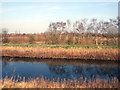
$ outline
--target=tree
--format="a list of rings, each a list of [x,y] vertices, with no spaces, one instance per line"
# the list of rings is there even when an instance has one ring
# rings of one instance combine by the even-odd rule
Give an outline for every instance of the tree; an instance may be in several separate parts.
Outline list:
[[[8,37],[8,29],[6,28],[2,28],[2,42],[4,43],[8,43],[9,42]]]
[[[50,22],[49,28],[45,35],[47,39],[46,42],[50,44],[50,43],[53,44],[59,44],[61,41],[62,33],[66,30],[64,30],[66,26],[66,23],[64,22],[52,22],[51,24]]]
[[[73,30],[74,30],[74,37],[76,37],[77,43],[85,42],[85,36],[87,34],[87,29],[88,27],[87,27],[87,21],[88,19],[82,19],[83,20],[77,21],[73,24]],[[75,35],[75,34],[77,34]],[[76,35],[78,35],[76,36]]]
[[[35,37],[32,35],[30,35],[29,38],[29,42],[30,44],[34,44],[35,42]]]
[[[65,31],[66,35],[66,43],[69,44],[73,44],[73,38],[71,36],[71,21],[69,20],[67,20],[67,23]]]

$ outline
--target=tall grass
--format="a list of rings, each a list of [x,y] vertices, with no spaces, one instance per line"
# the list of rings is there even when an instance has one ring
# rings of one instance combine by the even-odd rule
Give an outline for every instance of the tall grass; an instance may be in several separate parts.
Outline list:
[[[20,57],[25,57],[36,58],[34,57],[39,58],[60,58],[75,59],[92,59],[107,60],[118,60],[118,49],[111,49],[113,48],[105,49],[100,48],[98,49],[94,49],[90,48],[92,49],[75,48],[67,48],[69,49],[61,48],[54,48],[46,47],[48,48],[36,47],[17,47],[3,46],[2,49],[2,56]]]
[[[45,79],[42,77],[43,78],[38,78],[34,79],[32,78],[28,80],[25,80],[25,77],[22,78],[24,79],[18,82],[18,79],[22,79],[21,78],[19,75],[16,81],[14,77],[8,78],[7,77],[2,80],[2,88],[120,88],[120,83],[116,77],[112,78],[112,80],[109,80],[109,78],[105,79],[90,79],[90,77],[87,84],[86,80],[87,82],[87,78],[86,77],[83,81],[83,77],[81,75],[80,79],[78,79],[74,78],[73,80],[69,79],[68,80],[64,79],[60,79],[62,80],[60,82],[59,77],[57,81],[56,82],[53,78],[53,80]]]

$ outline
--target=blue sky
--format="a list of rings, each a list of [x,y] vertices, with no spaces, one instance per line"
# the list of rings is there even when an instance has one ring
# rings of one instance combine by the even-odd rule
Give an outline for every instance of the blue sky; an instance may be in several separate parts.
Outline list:
[[[2,19],[2,27],[5,27],[9,29],[9,32],[13,32],[12,33],[16,31],[20,31],[22,33],[34,33],[43,32],[47,30],[50,22],[61,21],[65,21],[70,18],[71,22],[85,18],[91,19],[92,18],[97,18],[100,20],[107,20],[110,18],[116,18],[118,15],[118,3],[116,2],[5,2],[3,3],[2,4],[2,13],[1,11]]]

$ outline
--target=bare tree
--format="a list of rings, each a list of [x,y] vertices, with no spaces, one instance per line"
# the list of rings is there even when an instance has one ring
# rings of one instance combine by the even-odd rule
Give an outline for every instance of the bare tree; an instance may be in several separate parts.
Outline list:
[[[66,34],[66,43],[69,44],[73,44],[73,38],[71,32],[72,32],[71,27],[71,21],[69,20],[67,20],[65,32]]]
[[[50,23],[50,25],[49,25],[49,31],[48,32],[49,32],[49,38],[50,40],[47,40],[53,44],[60,43],[62,34],[65,31],[66,23],[65,22],[52,22],[52,23]],[[50,41],[51,40],[51,41]]]
[[[8,29],[6,28],[2,28],[2,42],[4,43],[8,43],[9,42],[8,37]]]
[[[115,20],[117,19],[111,19],[108,21],[102,21],[104,20],[99,21],[96,19],[94,18],[88,22],[88,19],[82,19],[78,21],[76,21],[73,23],[72,24],[70,20],[68,20],[65,22],[54,22],[50,23],[49,28],[49,30],[50,34],[48,35],[52,36],[48,39],[52,38],[51,39],[54,43],[58,41],[59,42],[63,40],[63,37],[62,36],[64,36],[67,44],[73,43],[74,40],[74,44],[85,44],[88,42],[86,41],[92,42],[92,45],[94,41],[95,43],[93,44],[97,45],[101,44],[100,45],[104,44],[104,40],[108,45],[108,41],[112,40],[114,40],[112,39],[117,40],[117,39],[118,38],[113,36],[117,35],[118,31],[119,19]],[[104,38],[101,37],[105,36],[104,37]],[[110,38],[112,37],[113,39]],[[62,37],[62,39],[60,38]],[[106,40],[107,39],[109,40]]]

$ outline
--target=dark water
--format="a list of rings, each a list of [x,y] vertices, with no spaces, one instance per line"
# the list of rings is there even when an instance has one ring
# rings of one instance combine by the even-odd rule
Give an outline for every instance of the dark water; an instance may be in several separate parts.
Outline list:
[[[53,79],[57,80],[58,76],[61,79],[73,79],[73,77],[77,78],[78,79],[81,77],[79,76],[83,76],[83,78],[87,77],[88,79],[91,78],[96,78],[107,79],[108,76],[110,79],[114,77],[118,77],[120,82],[120,74],[119,72],[120,68],[120,64],[117,62],[111,62],[95,61],[91,61],[71,60],[51,60],[31,59],[27,59],[9,58],[3,58],[2,61],[2,75],[3,79],[6,75],[9,77],[17,75],[24,77],[25,75],[26,79],[31,78],[41,77],[42,76],[51,79],[55,78]]]

